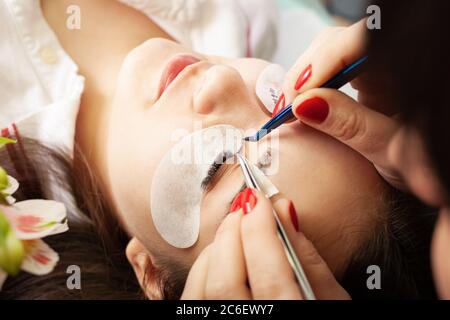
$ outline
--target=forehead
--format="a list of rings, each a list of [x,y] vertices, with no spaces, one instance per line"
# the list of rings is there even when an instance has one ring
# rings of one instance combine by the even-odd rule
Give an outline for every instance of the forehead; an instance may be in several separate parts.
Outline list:
[[[365,195],[370,196],[376,194],[376,185],[384,186],[375,169],[371,163],[358,153],[340,142],[303,124],[295,123],[289,127],[283,128],[280,135],[279,174],[273,178],[283,184],[281,180],[288,181],[295,187],[288,193],[303,195],[306,202],[331,202],[337,208],[346,202],[354,200]]]
[[[279,157],[279,173],[271,178],[274,183],[280,190],[283,196],[293,201],[299,213],[301,228],[310,240],[314,242],[326,261],[344,263],[354,247],[360,244],[375,225],[374,221],[379,221],[378,215],[383,214],[382,210],[385,196],[388,191],[387,186],[379,176],[372,164],[363,157],[340,142],[304,125],[295,125],[281,133],[282,145]]]

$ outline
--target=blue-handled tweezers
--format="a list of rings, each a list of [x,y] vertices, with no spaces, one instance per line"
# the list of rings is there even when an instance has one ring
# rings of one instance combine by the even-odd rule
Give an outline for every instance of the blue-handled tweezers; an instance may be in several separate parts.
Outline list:
[[[331,79],[323,85],[320,88],[339,89],[351,81],[359,75],[364,65],[368,58],[366,55],[350,65],[346,67],[337,74]],[[292,111],[292,104],[290,104],[277,115],[265,124],[255,135],[243,138],[246,141],[257,142],[272,131],[280,126],[285,123],[291,120],[295,117]]]

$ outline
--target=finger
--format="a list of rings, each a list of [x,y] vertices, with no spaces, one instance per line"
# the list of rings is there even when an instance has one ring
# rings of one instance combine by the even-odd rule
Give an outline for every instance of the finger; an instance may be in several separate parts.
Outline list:
[[[294,242],[294,247],[298,257],[317,299],[322,300],[347,300],[351,298],[338,282],[326,263],[322,258],[311,241],[308,240],[302,232],[298,232]]]
[[[274,202],[274,206],[290,241],[294,248],[311,286],[317,299],[324,300],[337,300],[350,298],[346,291],[340,285],[336,280],[333,274],[326,263],[321,257],[313,245],[304,235],[301,231],[301,225],[299,225],[298,214],[293,203],[286,199],[281,199]]]
[[[341,27],[334,26],[330,27],[326,27],[314,38],[312,42],[306,50],[302,55],[302,56],[306,56],[307,55],[312,56],[316,49],[323,45],[325,43],[336,34],[337,34],[347,28],[348,27]]]
[[[297,212],[294,205],[292,201],[284,198],[277,198],[273,203],[273,207],[277,213],[278,216],[289,239],[294,239],[293,236],[296,236],[297,232],[300,230],[299,221],[297,216]]]
[[[242,220],[241,229],[241,234],[249,282],[253,298],[257,300],[264,299],[302,299],[301,294],[292,270],[288,261],[283,247],[277,233],[277,228],[270,201],[263,195],[259,192],[255,191],[257,203],[253,210],[245,215]]]
[[[245,262],[241,244],[240,227],[242,215],[242,210],[229,214],[224,220],[217,231],[215,239],[210,249],[208,264],[208,273],[205,293],[207,299],[218,299],[222,300],[235,299],[242,300],[247,299],[251,299],[250,291],[247,285],[247,280]]]
[[[304,123],[335,138],[340,141],[346,144],[364,156],[370,161],[374,163],[382,175],[386,177],[393,186],[401,182],[396,179],[397,173],[388,160],[387,152],[389,143],[399,128],[398,123],[393,119],[366,107],[360,104],[343,93],[336,90],[328,89],[313,89],[296,98],[293,104],[293,111],[296,117]]]
[[[327,34],[321,38],[319,42],[312,46],[298,59],[293,68],[290,69],[285,78],[282,89],[287,103],[292,102],[297,95],[310,89],[319,87],[329,80],[341,70],[354,62],[364,56],[366,49],[366,20],[361,21],[347,28],[338,28],[331,32],[327,31]]]
[[[185,287],[181,296],[181,300],[205,300],[205,290],[206,282],[208,271],[208,262],[209,260],[208,255],[209,247],[206,247],[201,253],[192,266],[186,281]]]

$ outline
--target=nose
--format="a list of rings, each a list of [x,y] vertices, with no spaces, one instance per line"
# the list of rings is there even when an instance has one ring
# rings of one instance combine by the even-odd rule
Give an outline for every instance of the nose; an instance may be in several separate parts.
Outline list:
[[[393,166],[394,166],[396,170],[400,171],[402,167],[401,163],[402,155],[403,144],[404,134],[404,129],[400,129],[394,136],[389,144],[387,154],[389,163]]]
[[[197,95],[194,102],[194,111],[199,114],[222,114],[230,112],[241,101],[245,101],[245,96],[246,88],[243,80],[237,71],[231,67],[223,65],[214,65],[204,73],[202,86]]]
[[[256,126],[266,121],[265,116],[261,109],[250,93],[251,88],[244,81],[239,72],[235,68],[224,65],[215,65],[205,72],[201,88],[195,96],[193,104],[194,112],[201,115],[205,115],[209,118],[214,118],[219,120],[223,123],[232,125],[241,128],[247,128],[250,126]]]

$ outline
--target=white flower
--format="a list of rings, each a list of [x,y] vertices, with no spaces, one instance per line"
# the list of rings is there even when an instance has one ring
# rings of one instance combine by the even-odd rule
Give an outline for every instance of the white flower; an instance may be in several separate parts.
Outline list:
[[[7,204],[0,204],[0,290],[9,273],[13,275],[22,270],[35,275],[43,275],[51,273],[59,260],[58,254],[43,241],[41,239],[45,237],[65,232],[68,228],[66,216],[66,209],[63,204],[55,201],[45,200],[31,200],[16,202],[10,195],[16,191],[19,185],[15,179],[8,176],[8,186],[0,191],[6,196]]]

